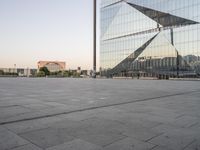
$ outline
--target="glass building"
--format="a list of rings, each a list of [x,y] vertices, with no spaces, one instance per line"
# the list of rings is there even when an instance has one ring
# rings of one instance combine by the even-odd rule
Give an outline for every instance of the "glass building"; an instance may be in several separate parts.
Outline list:
[[[200,77],[200,0],[102,0],[101,7],[101,37],[100,60],[100,68],[102,76],[139,76],[137,75],[146,76],[158,76],[185,77]]]

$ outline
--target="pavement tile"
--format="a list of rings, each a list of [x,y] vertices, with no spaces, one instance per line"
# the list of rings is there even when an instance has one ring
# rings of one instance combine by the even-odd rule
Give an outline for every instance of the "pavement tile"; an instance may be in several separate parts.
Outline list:
[[[153,150],[177,150],[175,148],[173,149],[167,147],[161,146],[155,146],[155,147],[151,149]]]
[[[188,128],[196,124],[200,121],[199,118],[186,115],[184,115],[176,119],[174,123],[173,124],[178,126]]]
[[[200,150],[200,138],[196,140],[191,143],[191,144],[184,148],[184,150]]]
[[[52,108],[48,105],[44,103],[40,103],[42,102],[38,103],[35,103],[23,105],[25,108],[30,108],[28,109],[36,110],[46,109],[50,108],[48,109]]]
[[[129,137],[130,137],[143,141],[147,141],[162,134],[162,133],[151,131],[150,129],[142,128],[127,127],[123,132],[122,130],[123,135],[125,135]]]
[[[70,134],[76,135],[83,134],[92,133],[90,134],[106,133],[104,134],[111,133],[121,133],[117,130],[120,128],[122,128],[125,126],[121,123],[116,121],[105,119],[104,119],[97,117],[93,117],[80,121],[75,121],[68,119],[67,119],[63,121],[58,122],[52,125],[53,128],[62,129],[63,129]]]
[[[166,147],[169,149],[177,150],[181,150],[190,144],[195,140],[195,137],[189,136],[191,135],[183,134],[181,132],[179,133],[173,133],[173,135],[168,133],[165,133],[161,135],[150,140],[149,143],[151,143],[159,146]]]
[[[30,143],[17,135],[4,128],[0,127],[0,150],[6,150],[19,146],[24,145]]]
[[[52,147],[51,147],[46,150],[103,150],[102,148],[96,145],[85,141],[80,139],[75,139],[75,140],[59,145]]]
[[[146,149],[145,144],[158,145],[152,149],[173,150],[184,149],[189,150],[198,147],[200,134],[199,130],[200,118],[200,102],[199,100],[200,92],[187,94],[193,90],[200,91],[199,82],[194,81],[182,82],[177,81],[125,80],[113,80],[103,79],[99,80],[87,79],[50,79],[46,78],[42,79],[23,78],[0,78],[0,122],[22,120],[37,117],[45,117],[40,119],[35,119],[28,121],[23,121],[2,125],[0,128],[5,127],[10,130],[1,129],[0,138],[0,148],[8,150],[13,148],[30,149],[35,146],[23,139],[24,138],[42,149],[49,148],[61,148],[67,145],[72,145],[70,147],[77,149],[76,145],[85,145],[90,148],[103,146],[112,149],[114,148],[129,149],[133,143],[137,149]],[[117,105],[90,110],[86,110],[82,112],[74,112],[69,114],[57,115],[56,114],[95,106],[99,107],[118,103],[129,102],[133,100],[133,103]],[[49,115],[56,115],[53,117],[45,118]],[[172,95],[169,97],[163,97],[161,96]],[[156,99],[148,99],[154,97]]]
[[[125,139],[115,142],[105,147],[104,146],[104,150],[151,150],[154,146],[155,148],[155,145],[145,142],[140,141],[132,138],[125,138]]]
[[[31,112],[31,110],[27,108],[20,106],[13,106],[15,107],[11,107],[1,108],[0,111],[0,118],[5,118],[13,116],[18,116],[16,115],[23,114],[29,112]]]
[[[107,109],[106,111],[102,110],[104,111],[99,111],[99,113],[98,117],[104,118],[104,119],[116,121],[120,122],[125,125],[129,126],[140,127],[148,128],[149,129],[161,124],[161,123],[157,121],[149,120],[146,119],[146,115],[141,115],[141,113],[127,112],[126,113],[126,109]],[[108,110],[112,110],[110,111],[109,112]]]
[[[38,147],[46,148],[54,146],[60,144],[70,141],[71,141],[75,138],[71,136],[70,136],[65,132],[62,131],[64,130],[59,130],[51,128],[45,128],[47,129],[43,129],[29,132],[21,134],[19,135],[22,137],[30,141],[36,145],[40,146]]]
[[[67,135],[70,135],[74,137],[79,138],[97,145],[102,146],[109,144],[115,141],[126,137],[126,136],[121,134],[121,132],[116,129],[120,128],[124,126],[119,123],[111,120],[107,120],[94,117],[96,118],[91,118],[81,121],[74,121],[68,120],[60,122],[57,123],[53,125],[53,128],[55,128],[58,130],[64,130],[62,131],[69,134]]]
[[[74,121],[81,121],[91,118],[99,116],[99,113],[102,111],[93,110],[89,110],[84,112],[79,112],[65,115],[59,116],[65,119],[68,119]]]
[[[89,142],[103,147],[117,141],[122,139],[125,138],[126,138],[126,136],[114,133],[111,133],[107,134],[84,134],[77,136],[79,138]]]
[[[27,144],[27,145],[20,146],[13,149],[11,150],[43,150],[35,145],[31,144]]]
[[[42,129],[44,129],[48,127],[52,124],[56,122],[58,122],[62,120],[64,120],[60,117],[52,117],[48,118],[49,117],[45,118],[33,120],[18,122],[10,124],[3,125],[3,126],[12,131],[18,134],[32,131]]]

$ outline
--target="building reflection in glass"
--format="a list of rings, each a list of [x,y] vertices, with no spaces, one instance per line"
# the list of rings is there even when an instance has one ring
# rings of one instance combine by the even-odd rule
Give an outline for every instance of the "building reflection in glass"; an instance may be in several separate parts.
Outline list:
[[[186,77],[195,77],[200,76],[200,0],[131,0],[102,0],[101,11],[101,37],[100,60],[101,74],[107,76],[132,76],[138,74],[145,76],[150,76],[167,75],[175,77],[185,76]]]

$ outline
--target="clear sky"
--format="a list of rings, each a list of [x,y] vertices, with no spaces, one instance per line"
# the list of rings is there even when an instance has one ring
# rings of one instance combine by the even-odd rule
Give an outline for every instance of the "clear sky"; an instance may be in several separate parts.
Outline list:
[[[92,69],[92,61],[93,51],[92,42],[93,38],[92,34],[93,24],[92,20],[93,14],[93,0],[0,0],[0,68],[5,67],[14,67],[14,63],[19,67],[32,68],[36,68],[38,60],[50,60],[65,61],[67,64],[67,68],[74,69],[80,66],[84,69]]]

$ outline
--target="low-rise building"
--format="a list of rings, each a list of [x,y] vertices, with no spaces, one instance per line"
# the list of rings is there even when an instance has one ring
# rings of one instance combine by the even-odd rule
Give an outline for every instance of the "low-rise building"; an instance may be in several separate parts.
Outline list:
[[[43,67],[47,67],[50,72],[53,72],[64,71],[66,67],[66,63],[65,62],[57,61],[40,61],[36,64],[38,64],[38,70]]]
[[[35,76],[37,72],[37,69],[23,68],[0,68],[1,72],[2,70],[2,76],[3,74],[6,75],[13,74],[14,73],[21,77],[24,77]]]

